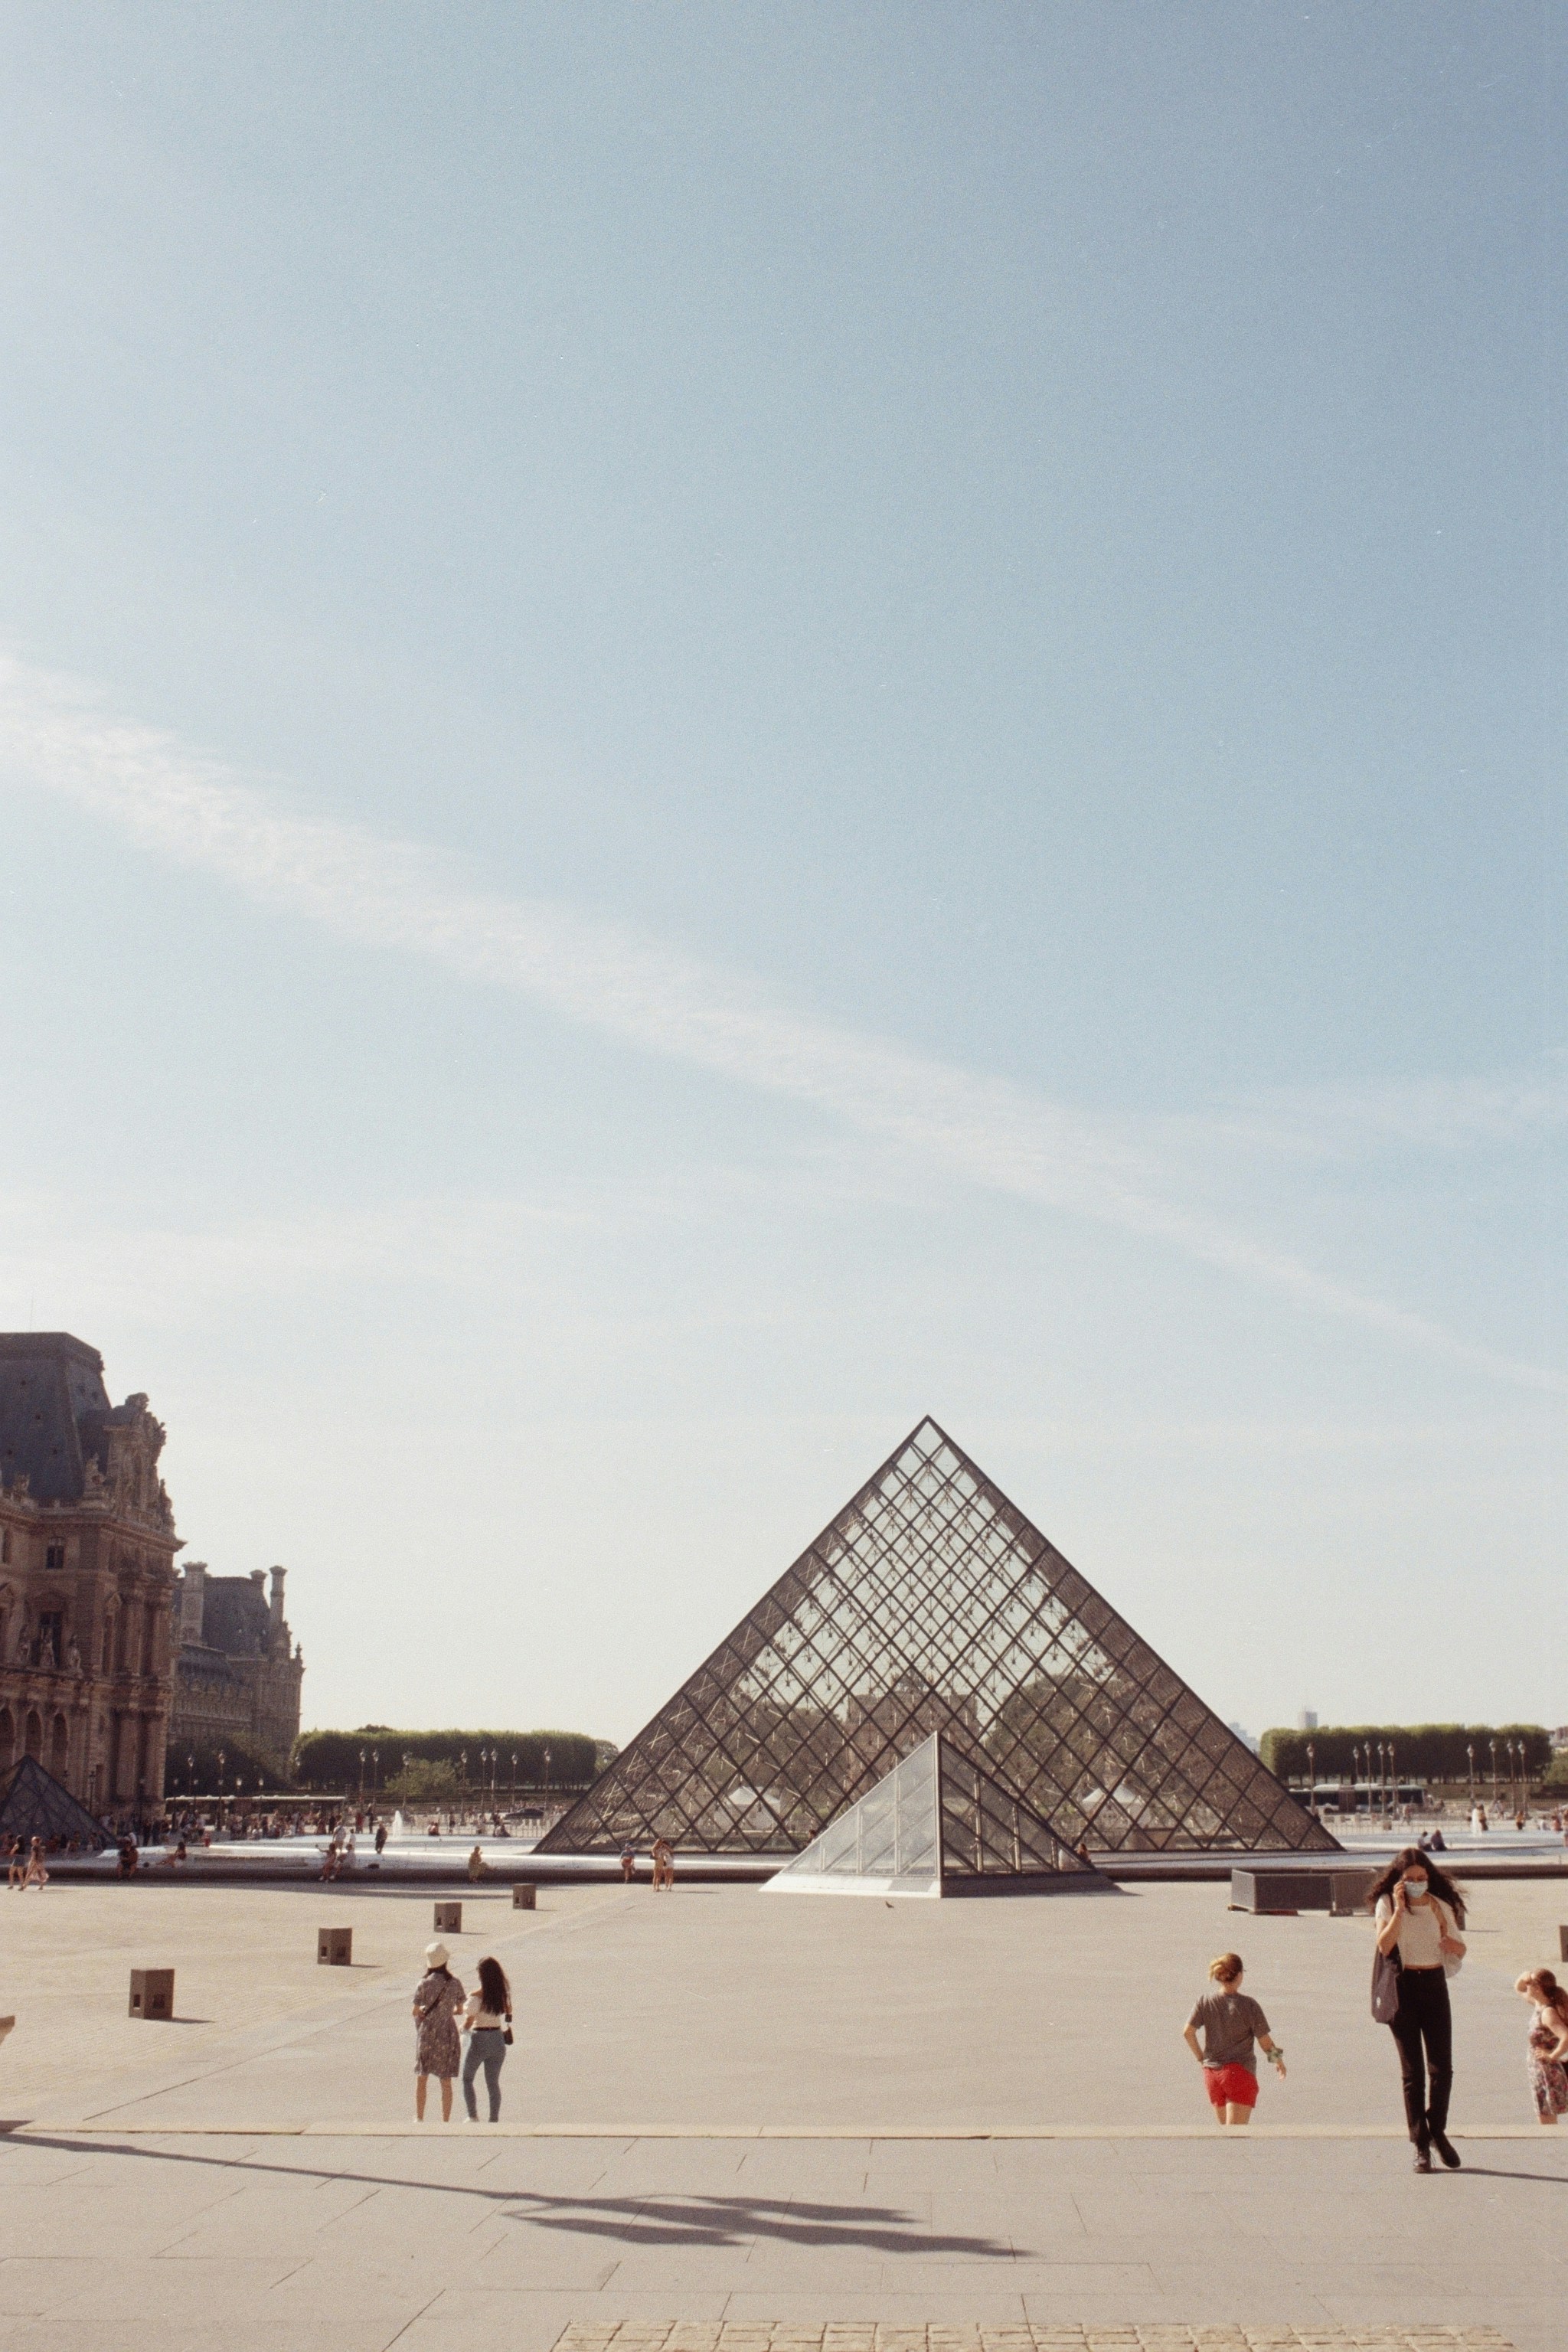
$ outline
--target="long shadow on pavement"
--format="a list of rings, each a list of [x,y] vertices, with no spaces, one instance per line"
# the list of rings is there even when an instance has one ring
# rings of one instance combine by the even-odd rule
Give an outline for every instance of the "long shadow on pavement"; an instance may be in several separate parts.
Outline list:
[[[1009,2262],[1030,2257],[1010,2242],[919,2231],[913,2214],[881,2206],[835,2206],[744,2197],[668,2198],[656,2193],[628,2198],[595,2199],[486,2188],[476,2184],[371,2175],[336,2168],[289,2165],[95,2139],[88,2142],[42,2134],[9,2145],[82,2155],[99,2154],[299,2179],[344,2180],[374,2189],[409,2189],[461,2197],[511,2210],[505,2217],[546,2229],[616,2238],[627,2244],[736,2245],[759,2236],[818,2248],[838,2245],[895,2252],[952,2254]]]

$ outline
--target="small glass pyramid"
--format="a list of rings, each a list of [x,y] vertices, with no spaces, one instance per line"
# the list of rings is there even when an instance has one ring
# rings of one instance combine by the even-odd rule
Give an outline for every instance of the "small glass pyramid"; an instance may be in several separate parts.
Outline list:
[[[1082,1859],[1024,1803],[936,1733],[932,1734],[769,1881],[762,1891],[918,1896],[1109,1890],[1111,1882]]]
[[[12,1839],[39,1837],[47,1845],[53,1840],[72,1841],[96,1853],[113,1842],[108,1832],[36,1759],[25,1755],[17,1763],[0,1801],[0,1839],[7,1847]]]

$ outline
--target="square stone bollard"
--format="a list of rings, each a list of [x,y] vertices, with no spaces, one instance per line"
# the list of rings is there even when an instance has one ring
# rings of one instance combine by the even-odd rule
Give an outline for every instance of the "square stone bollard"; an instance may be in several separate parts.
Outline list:
[[[132,1969],[130,1978],[129,2014],[132,2017],[171,2021],[174,2013],[174,1972],[173,1969]]]
[[[536,1885],[531,1883],[516,1883],[512,1889],[512,1907],[521,1909],[531,1910],[536,1908]]]
[[[317,1964],[331,1965],[352,1965],[352,1927],[320,1927],[318,1934]]]
[[[462,1933],[462,1904],[457,1901],[437,1901],[434,1907],[434,1925],[437,1933],[458,1934]]]

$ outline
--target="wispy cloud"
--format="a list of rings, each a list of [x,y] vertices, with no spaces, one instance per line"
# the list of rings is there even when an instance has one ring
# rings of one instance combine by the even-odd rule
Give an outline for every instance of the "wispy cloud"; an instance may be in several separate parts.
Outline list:
[[[1283,1089],[1205,1114],[1201,1118],[1168,1122],[1173,1139],[1184,1131],[1210,1146],[1219,1142],[1285,1158],[1328,1161],[1366,1158],[1369,1152],[1450,1153],[1535,1141],[1568,1129],[1568,1062],[1554,1053],[1541,1071],[1521,1070],[1458,1078],[1429,1078],[1364,1087]]]
[[[422,957],[471,982],[511,991],[647,1051],[820,1109],[858,1130],[897,1144],[974,1185],[1121,1229],[1259,1285],[1302,1307],[1331,1315],[1514,1381],[1559,1389],[1556,1375],[1468,1343],[1433,1321],[1364,1293],[1168,1196],[1158,1159],[1131,1148],[1123,1130],[998,1078],[980,1077],[890,1042],[769,1003],[749,979],[682,953],[626,926],[590,919],[553,904],[500,896],[476,886],[457,860],[348,823],[296,813],[168,736],[118,718],[75,683],[11,660],[0,662],[0,761],[13,777],[72,799],[158,855],[220,877],[255,899],[310,919],[344,938]]]

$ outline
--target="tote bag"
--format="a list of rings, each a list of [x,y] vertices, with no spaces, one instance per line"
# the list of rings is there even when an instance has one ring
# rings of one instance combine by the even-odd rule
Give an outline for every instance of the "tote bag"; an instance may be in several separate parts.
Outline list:
[[[1373,2020],[1382,2024],[1391,2024],[1398,2011],[1400,1988],[1400,1962],[1396,1947],[1387,1954],[1374,1949],[1371,1985],[1371,2013]]]

